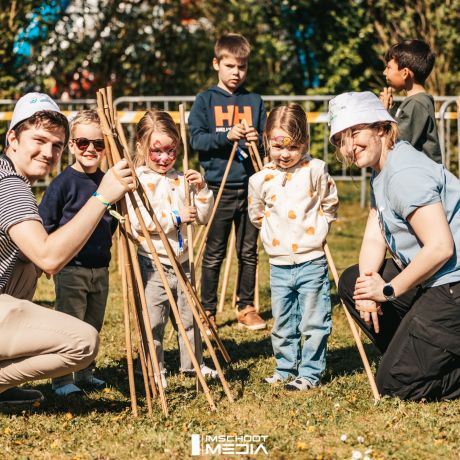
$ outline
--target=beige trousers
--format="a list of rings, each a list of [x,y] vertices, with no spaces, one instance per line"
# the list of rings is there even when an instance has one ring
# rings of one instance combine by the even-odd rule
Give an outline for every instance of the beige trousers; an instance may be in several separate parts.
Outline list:
[[[57,377],[85,368],[94,360],[97,354],[99,344],[97,331],[92,326],[66,314],[43,307],[30,302],[36,286],[37,276],[34,265],[27,262],[18,261],[8,284],[0,296],[0,393],[10,388],[31,380],[43,379]]]

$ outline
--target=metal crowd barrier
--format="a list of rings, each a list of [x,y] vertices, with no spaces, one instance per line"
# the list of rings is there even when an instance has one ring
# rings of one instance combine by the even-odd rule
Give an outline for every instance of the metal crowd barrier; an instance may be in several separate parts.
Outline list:
[[[366,205],[368,172],[347,168],[343,165],[339,164],[335,156],[334,149],[329,142],[329,128],[327,122],[327,115],[328,103],[335,95],[303,96],[284,96],[267,95],[262,96],[268,111],[277,105],[293,102],[299,103],[306,111],[310,127],[311,151],[313,156],[322,158],[328,165],[335,180],[355,180],[360,182],[361,191],[360,202],[362,207]],[[139,96],[137,97],[121,97],[114,100],[114,107],[117,111],[120,122],[126,125],[132,148],[134,141],[134,127],[147,109],[154,108],[170,112],[175,121],[179,123],[179,104],[184,104],[186,111],[186,121],[191,107],[196,96]],[[435,96],[436,113],[440,143],[444,163],[447,168],[460,175],[460,111],[455,105],[458,98],[454,96]],[[92,99],[77,99],[57,102],[67,117],[72,118],[78,110],[96,108],[96,101]],[[15,101],[11,100],[0,100],[0,129],[6,130],[6,125],[10,120]],[[63,164],[68,164],[70,160],[70,155],[62,160],[57,168],[57,172],[61,171]],[[47,187],[51,178],[47,178],[36,184],[36,187]],[[401,101],[404,97],[396,97],[395,101]],[[453,155],[456,149],[458,155]]]

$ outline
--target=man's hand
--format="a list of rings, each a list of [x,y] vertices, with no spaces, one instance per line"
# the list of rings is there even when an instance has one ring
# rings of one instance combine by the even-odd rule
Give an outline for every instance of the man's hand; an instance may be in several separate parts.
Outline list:
[[[259,136],[257,130],[253,127],[249,127],[246,129],[245,136],[247,142],[255,142],[257,143],[259,139]]]

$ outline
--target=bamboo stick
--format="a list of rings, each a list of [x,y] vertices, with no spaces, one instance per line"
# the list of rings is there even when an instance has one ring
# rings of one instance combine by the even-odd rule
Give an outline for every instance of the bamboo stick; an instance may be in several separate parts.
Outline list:
[[[238,147],[238,142],[234,142],[233,148],[230,155],[224,174],[218,193],[215,200],[214,207],[207,225],[206,226],[202,240],[197,252],[196,258],[198,264],[203,254],[204,249],[208,235],[220,201],[223,191],[226,182]]]
[[[191,308],[193,307],[193,301],[194,301],[202,318],[204,319],[214,338],[226,362],[230,362],[230,357],[215,329],[207,317],[195,290],[192,286],[181,265],[179,264],[167,238],[152,208],[145,191],[142,185],[137,190],[138,195],[144,207],[148,212],[159,234],[159,236],[166,251],[169,259],[178,279],[180,285],[187,298],[187,300]],[[125,158],[135,174],[134,168],[130,157],[127,145],[125,149],[126,154]],[[110,142],[114,144],[114,140],[110,138]],[[211,354],[215,352],[212,348]],[[128,195],[133,193],[128,191]]]
[[[258,151],[256,143],[254,141],[250,141],[249,144],[249,152],[254,168],[255,172],[262,170],[263,166],[263,164]],[[247,130],[249,127],[247,122],[246,119],[243,119],[242,122],[245,129]]]
[[[157,380],[160,383],[158,387],[161,405],[165,416],[168,416],[168,411],[164,390],[161,384],[161,378],[159,366],[155,350],[149,316],[145,299],[145,295],[142,288],[143,285],[135,247],[132,251],[132,244],[128,242],[129,251],[133,267],[134,275],[138,288],[140,285],[140,296],[142,312],[141,312],[149,349],[154,351],[149,353]],[[115,163],[121,160],[119,152],[107,119],[104,104],[104,109],[98,106],[98,112],[103,132],[107,137],[110,147],[107,153],[112,156],[112,162]],[[125,203],[126,197],[119,202],[122,209],[123,215],[127,215],[127,210]],[[102,99],[104,98],[105,93],[101,91]],[[101,99],[98,96],[98,101]]]
[[[341,304],[344,310],[357,347],[366,372],[373,395],[376,401],[380,400],[380,396],[376,385],[374,376],[370,367],[368,359],[361,340],[358,334],[357,328],[354,320],[341,299]],[[336,287],[338,287],[339,278],[338,273],[333,260],[329,247],[327,243],[324,244],[324,249],[328,263],[332,273]]]
[[[138,415],[137,400],[135,387],[132,354],[131,328],[130,321],[130,317],[128,301],[128,293],[126,267],[124,264],[129,262],[125,257],[120,257],[119,262],[121,269],[123,304],[125,331],[125,337],[128,373],[128,377],[130,394],[132,413],[136,418]]]
[[[234,224],[232,228],[227,252],[223,278],[220,297],[217,312],[220,313],[222,312],[224,308],[226,292],[227,292],[229,278],[232,261],[235,250],[236,237]]]
[[[173,267],[178,277],[178,280],[186,296],[193,315],[203,333],[212,358],[215,364],[217,372],[222,383],[225,392],[229,400],[233,401],[232,395],[226,382],[221,368],[211,344],[205,333],[204,326],[201,321],[198,312],[195,307],[194,300],[201,309],[202,314],[204,314],[201,304],[182,268],[178,263],[167,238],[162,229],[155,215],[147,198],[145,191],[141,185],[139,192],[140,199],[146,209],[149,213],[159,233],[160,238],[166,250]],[[147,234],[147,244],[152,244],[146,227],[138,208],[136,200],[132,192],[128,192],[128,196],[132,203],[144,233]],[[127,148],[125,148],[126,156],[124,156],[133,170],[132,162]],[[118,153],[116,144],[113,137],[109,136],[109,141],[114,150]],[[218,342],[219,346],[225,358],[226,349]],[[105,114],[101,111],[105,122],[104,129],[107,133]],[[135,274],[138,279],[136,264],[138,270],[138,264],[135,263]],[[147,335],[150,343],[149,331],[151,335],[151,330],[147,330]],[[144,305],[142,305],[142,313],[145,314]],[[216,339],[220,340],[216,332],[214,331]],[[156,253],[154,247],[152,253]],[[202,370],[197,370],[199,374]],[[189,294],[193,294],[193,297]]]
[[[184,153],[183,158],[184,185],[185,191],[185,203],[187,207],[191,206],[191,198],[189,184],[185,178],[185,174],[189,169],[188,146],[186,131],[185,116],[185,109],[183,104],[179,104],[180,120],[180,129]],[[192,288],[196,287],[193,241],[193,224],[189,221],[186,226],[187,232],[188,255],[189,261],[189,269]],[[193,318],[195,353],[196,358],[201,365],[202,361],[202,353],[201,349],[202,345],[199,330],[195,318]],[[201,389],[198,377],[197,377],[196,382],[197,390]]]

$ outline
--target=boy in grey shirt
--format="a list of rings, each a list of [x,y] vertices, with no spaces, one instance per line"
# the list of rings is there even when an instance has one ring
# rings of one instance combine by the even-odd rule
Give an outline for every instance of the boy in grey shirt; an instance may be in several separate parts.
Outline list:
[[[420,40],[407,40],[392,46],[384,55],[387,63],[384,73],[389,87],[384,89],[380,95],[381,101],[398,123],[399,133],[399,139],[408,141],[418,150],[423,152],[429,157],[438,163],[442,163],[442,157],[438,137],[435,116],[434,100],[432,96],[427,94],[424,85],[434,65],[435,57],[428,44]],[[393,106],[392,91],[406,91],[407,96],[398,107]]]

